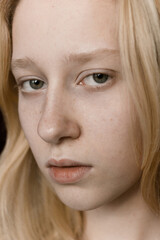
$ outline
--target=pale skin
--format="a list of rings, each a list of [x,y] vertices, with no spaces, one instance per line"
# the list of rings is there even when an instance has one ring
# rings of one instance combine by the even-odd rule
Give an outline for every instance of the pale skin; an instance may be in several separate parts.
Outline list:
[[[42,0],[21,0],[15,14],[13,24],[13,45],[12,70],[19,87],[19,115],[21,124],[38,166],[53,188],[63,203],[70,207],[78,210],[85,211],[86,221],[84,240],[102,240],[106,239],[113,240],[158,240],[160,235],[159,226],[159,218],[152,213],[146,205],[141,195],[139,183],[141,175],[141,159],[135,159],[131,143],[131,113],[133,109],[128,98],[125,80],[121,76],[121,72],[118,41],[118,1],[103,0],[99,1],[95,0]],[[58,184],[50,178],[45,164],[51,158],[59,159],[66,158],[92,165],[90,173],[82,180],[73,184]],[[105,80],[103,84],[97,83],[93,77],[93,73],[102,73]],[[35,84],[28,81],[33,79],[38,79],[38,89],[35,89]]]

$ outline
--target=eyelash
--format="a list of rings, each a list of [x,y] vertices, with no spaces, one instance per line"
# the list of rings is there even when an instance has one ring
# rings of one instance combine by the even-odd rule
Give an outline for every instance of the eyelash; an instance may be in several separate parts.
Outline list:
[[[80,76],[81,82],[80,80],[78,81],[79,83],[78,85],[82,86],[86,86],[86,88],[93,89],[99,89],[105,87],[107,85],[111,85],[114,78],[113,74],[111,74],[105,71],[99,71],[98,73],[98,71],[87,75],[83,73],[84,77]],[[23,80],[18,83],[17,82],[17,86],[21,91],[26,92],[33,92],[44,89],[43,87],[45,84],[45,82],[40,79],[36,78],[33,77],[32,79],[24,80]],[[81,83],[83,82],[88,79],[86,78],[92,77],[93,82],[94,80],[94,76],[97,75],[98,76],[102,75],[106,77],[107,79],[105,83],[96,83],[99,85],[92,85],[85,84]],[[39,81],[44,84],[42,86],[42,88],[38,89],[37,90],[31,87],[31,81]],[[30,85],[29,87],[33,90],[27,90],[29,91],[24,90],[24,84],[27,83]],[[111,72],[113,72],[112,70]]]

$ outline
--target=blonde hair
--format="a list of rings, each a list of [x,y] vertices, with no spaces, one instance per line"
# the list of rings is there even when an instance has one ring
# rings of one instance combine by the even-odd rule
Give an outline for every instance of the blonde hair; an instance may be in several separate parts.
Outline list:
[[[19,0],[1,0],[0,5],[0,100],[0,108],[2,109],[7,129],[7,142],[0,159],[0,239],[5,240],[35,240],[39,239],[52,240],[62,240],[81,239],[84,227],[84,217],[82,212],[70,209],[62,203],[54,193],[40,172],[31,152],[19,123],[17,106],[18,102],[17,91],[14,87],[14,79],[10,71],[10,64],[12,52],[11,43],[11,34],[12,20],[14,12]],[[160,181],[159,169],[160,155],[160,0],[120,0],[120,7],[119,36],[119,41],[123,79],[127,82],[129,95],[134,103],[140,126],[142,138],[142,171],[141,187],[144,198],[148,205],[158,213],[160,201],[159,200],[160,193],[159,189]]]

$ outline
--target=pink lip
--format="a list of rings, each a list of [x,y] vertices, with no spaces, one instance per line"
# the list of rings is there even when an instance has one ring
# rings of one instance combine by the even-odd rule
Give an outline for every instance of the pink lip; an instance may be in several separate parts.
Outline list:
[[[81,180],[89,171],[92,167],[91,165],[87,165],[83,163],[79,162],[71,161],[73,160],[63,159],[57,161],[54,159],[52,159],[48,161],[46,165],[49,169],[49,174],[52,179],[61,184],[74,183],[75,183]]]
[[[54,159],[51,159],[47,162],[46,167],[53,167],[51,166],[60,167],[64,167],[79,166],[85,166],[90,167],[92,166],[81,162],[72,161],[74,160],[64,159],[58,160],[58,161]]]

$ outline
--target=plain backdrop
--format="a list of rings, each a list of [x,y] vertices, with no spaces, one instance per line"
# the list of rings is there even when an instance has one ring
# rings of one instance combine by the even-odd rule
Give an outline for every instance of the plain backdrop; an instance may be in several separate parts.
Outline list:
[[[6,135],[6,131],[3,119],[1,112],[0,113],[0,153],[3,149],[5,144]]]

